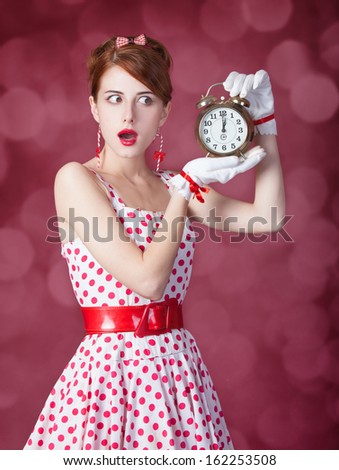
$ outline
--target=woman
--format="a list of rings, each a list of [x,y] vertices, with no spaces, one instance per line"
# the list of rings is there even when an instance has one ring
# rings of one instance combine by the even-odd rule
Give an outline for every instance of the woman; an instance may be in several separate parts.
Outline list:
[[[223,218],[236,215],[237,219],[228,229],[239,230],[253,216],[264,216],[268,221],[264,231],[279,229],[270,225],[269,208],[273,205],[283,212],[283,192],[278,153],[274,135],[259,136],[259,146],[247,152],[245,161],[241,162],[237,157],[213,158],[199,158],[188,162],[180,173],[168,170],[153,171],[146,165],[145,152],[159,133],[170,112],[172,88],[169,73],[171,59],[163,44],[141,34],[136,38],[113,37],[92,52],[88,63],[91,88],[90,104],[92,114],[99,126],[97,155],[85,163],[69,162],[58,171],[55,181],[55,200],[62,243],[62,254],[67,261],[72,285],[84,317],[86,335],[50,394],[24,449],[233,449],[233,444],[224,420],[218,397],[194,339],[184,327],[182,317],[182,305],[191,275],[195,233],[189,221],[205,219],[212,208]],[[261,161],[267,152],[268,156],[258,165],[255,201],[251,204],[224,197],[206,184],[216,181],[224,183],[237,174],[246,171]],[[248,77],[232,73],[226,84],[232,92],[253,93],[253,85]],[[155,155],[159,164],[164,155],[162,145]],[[100,135],[104,136],[105,144],[100,151]]]

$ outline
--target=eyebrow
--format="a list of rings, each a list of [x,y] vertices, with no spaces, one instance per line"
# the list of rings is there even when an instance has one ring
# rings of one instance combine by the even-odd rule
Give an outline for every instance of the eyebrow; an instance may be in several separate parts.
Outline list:
[[[108,93],[115,93],[124,95],[124,93],[120,91],[114,90],[109,90],[105,92],[105,94]],[[143,92],[138,92],[137,95],[153,94],[151,95],[155,94],[154,93],[150,91],[141,91]]]

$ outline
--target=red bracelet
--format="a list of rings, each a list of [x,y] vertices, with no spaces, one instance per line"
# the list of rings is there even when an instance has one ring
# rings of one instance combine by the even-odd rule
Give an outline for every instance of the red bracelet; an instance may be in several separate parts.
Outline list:
[[[253,123],[255,125],[259,125],[263,123],[267,122],[274,119],[275,118],[274,114],[272,114],[268,116],[260,119],[258,120],[254,120]]]
[[[180,171],[180,175],[184,177],[190,184],[190,191],[195,194],[193,194],[193,199],[196,195],[198,201],[200,202],[204,202],[204,200],[200,192],[200,191],[208,193],[210,189],[205,187],[200,187],[189,175],[183,171]]]

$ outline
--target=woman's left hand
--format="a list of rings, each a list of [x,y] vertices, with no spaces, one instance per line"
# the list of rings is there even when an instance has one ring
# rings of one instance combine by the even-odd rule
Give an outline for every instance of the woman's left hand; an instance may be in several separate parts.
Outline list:
[[[215,182],[224,183],[228,182],[238,174],[246,172],[258,164],[266,155],[265,150],[259,146],[255,146],[246,152],[244,161],[235,155],[226,157],[214,158],[199,157],[186,163],[182,171],[168,180],[168,184],[179,192],[185,199],[189,201],[193,190],[203,188],[203,185]],[[188,176],[198,187],[191,185],[186,176]],[[197,198],[201,202],[205,202],[201,195]],[[199,190],[194,194],[199,195]]]
[[[274,100],[269,75],[265,70],[260,70],[253,74],[246,75],[235,71],[231,72],[223,83],[225,90],[229,92],[231,97],[234,96],[246,97],[250,102],[249,113],[254,121],[259,121],[271,117],[270,120],[256,124],[257,126],[257,131],[261,134],[277,134],[276,123],[274,116]]]

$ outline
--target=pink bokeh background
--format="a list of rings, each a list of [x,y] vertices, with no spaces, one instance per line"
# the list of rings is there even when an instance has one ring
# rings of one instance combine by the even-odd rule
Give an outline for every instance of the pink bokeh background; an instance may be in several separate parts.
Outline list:
[[[0,264],[1,327],[0,332],[0,449],[22,449],[49,392],[83,336],[81,313],[71,287],[66,264],[60,253],[60,241],[46,242],[47,236],[56,235],[46,223],[55,215],[53,185],[56,171],[68,161],[85,162],[95,154],[96,126],[89,112],[87,78],[85,63],[88,51],[112,35],[137,35],[143,32],[164,42],[174,58],[173,82],[175,90],[172,114],[163,131],[167,156],[163,168],[180,169],[187,160],[203,155],[194,139],[195,103],[212,83],[224,80],[232,69],[250,74],[262,68],[269,72],[274,92],[279,144],[286,186],[288,221],[284,228],[289,237],[280,234],[258,239],[250,237],[240,240],[231,233],[214,234],[197,225],[204,239],[198,244],[190,289],[185,301],[186,325],[196,338],[214,381],[236,449],[339,449],[339,297],[338,293],[339,215],[338,166],[338,121],[339,21],[336,1],[208,0],[137,1],[37,0],[26,2],[15,0],[2,5],[0,24],[0,189],[1,193]],[[227,195],[251,201],[254,188],[253,172],[215,188]]]

